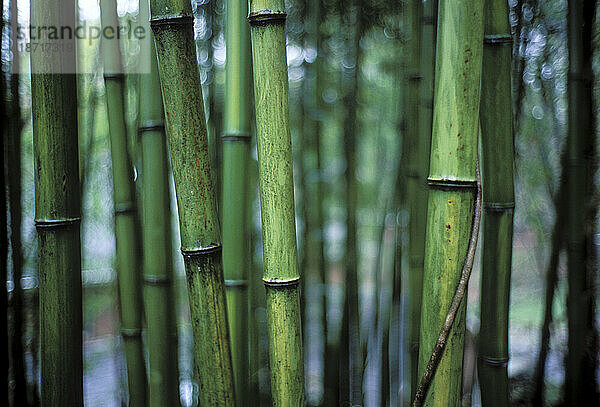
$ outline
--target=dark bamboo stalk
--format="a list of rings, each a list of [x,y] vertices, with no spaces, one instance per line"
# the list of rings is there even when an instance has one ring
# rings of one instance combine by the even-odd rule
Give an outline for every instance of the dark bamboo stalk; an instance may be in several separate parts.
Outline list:
[[[567,238],[568,289],[567,300],[568,332],[568,352],[566,360],[565,389],[565,403],[571,406],[589,404],[591,400],[597,400],[595,369],[597,354],[591,345],[595,335],[593,305],[594,292],[590,272],[589,258],[590,254],[589,235],[586,230],[593,223],[588,219],[593,175],[590,158],[594,155],[594,119],[592,97],[592,46],[593,20],[596,13],[596,0],[591,0],[569,1],[568,10],[568,38],[569,54],[568,99],[569,107],[567,153]]]
[[[140,0],[139,19],[146,35],[140,43],[140,61],[147,66],[148,70],[138,76],[140,97],[138,131],[141,156],[143,268],[144,304],[146,319],[146,334],[148,349],[148,365],[149,405],[157,407],[179,405],[177,318],[176,308],[175,273],[173,268],[169,170],[162,100],[156,52],[149,24],[150,11],[148,0]]]
[[[0,117],[2,120],[2,125],[0,137],[0,186],[2,193],[0,204],[0,328],[4,343],[8,343],[8,321],[7,317],[8,305],[8,293],[6,289],[7,275],[8,241],[6,188],[6,171],[5,167],[6,145],[6,139],[5,135],[7,130],[6,125],[7,114],[6,110],[6,87],[3,74],[0,78]],[[9,376],[9,356],[8,347],[0,352],[0,383],[3,383],[0,392],[0,401],[8,406],[9,400],[8,392]],[[4,27],[4,23],[3,12],[0,17],[1,27]],[[0,43],[2,43],[3,35],[3,30],[0,31]],[[3,0],[0,0],[1,11],[3,9]],[[0,48],[0,57],[3,55]]]
[[[222,264],[221,237],[216,205],[216,197],[211,168],[200,78],[198,71],[193,29],[192,5],[187,1],[165,0],[151,0],[151,23],[155,37],[166,121],[178,205],[182,250],[185,262],[195,347],[194,351],[200,390],[200,404],[210,406],[232,406],[235,402],[232,366]]]
[[[56,50],[52,47],[38,47],[31,54],[31,75],[35,186],[35,223],[38,234],[39,278],[41,401],[44,406],[79,406],[83,405],[82,354],[82,301],[79,227],[80,223],[80,202],[77,127],[77,89],[74,71],[76,66],[75,41],[66,41]],[[71,0],[57,2],[49,0],[34,0],[31,5],[31,24],[36,26],[75,27],[75,2]],[[47,38],[39,38],[39,42],[52,41]]]
[[[419,374],[429,373],[430,356],[437,347],[439,334],[452,304],[456,288],[461,280],[463,267],[471,240],[476,182],[476,168],[480,79],[483,37],[483,2],[476,0],[460,2],[441,0],[439,4],[434,111],[429,178],[429,191],[423,290],[424,295],[421,313],[421,329],[419,353]],[[426,406],[441,405],[458,405],[460,398],[465,322],[466,301],[462,301],[457,309],[457,314],[431,386],[431,390],[424,400]]]
[[[141,280],[139,228],[137,217],[137,208],[133,175],[128,146],[125,118],[124,76],[119,41],[114,38],[102,40],[102,50],[104,66],[104,74],[112,164],[116,250],[116,260],[121,318],[121,336],[123,341],[127,370],[129,401],[129,406],[146,406],[147,390],[144,348],[142,338],[143,304]],[[102,0],[100,4],[102,25],[105,29],[118,27],[117,5],[115,0]]]
[[[359,45],[363,32],[364,17],[362,13],[362,0],[356,0],[344,12],[346,29],[351,30],[352,34],[348,43],[347,57],[354,62],[349,68],[344,67],[342,74],[343,100],[346,111],[344,123],[344,155],[346,162],[345,178],[346,184],[346,250],[345,265],[346,273],[344,314],[342,325],[342,336],[340,358],[341,369],[340,396],[340,404],[362,405],[363,401],[362,385],[363,379],[363,359],[360,341],[360,329],[358,291],[357,251],[357,234],[356,221],[358,186],[355,174],[357,165],[356,148],[358,131],[358,67],[360,59],[360,49]],[[352,19],[353,14],[356,18]]]
[[[232,343],[232,355],[236,393],[242,395],[248,394],[249,362],[248,319],[251,315],[249,311],[248,278],[251,263],[248,225],[249,167],[251,135],[250,120],[251,116],[250,39],[247,19],[248,7],[247,1],[228,0],[226,12],[226,52],[227,52],[224,131],[222,139],[223,153],[222,191],[223,195],[223,265],[227,297],[228,317]],[[245,405],[245,400],[238,398],[238,406]]]
[[[511,92],[512,54],[508,4],[502,0],[487,1],[484,13],[484,45],[482,69],[481,103],[480,108],[481,115],[482,143],[483,202],[484,214],[481,294],[481,320],[479,344],[478,372],[483,406],[509,406],[508,359],[508,333],[513,224],[514,192],[513,169],[514,165],[512,96]]]
[[[264,281],[267,295],[267,317],[268,321],[272,397],[274,406],[304,405],[304,375],[299,285],[300,277],[298,269],[294,211],[294,200],[290,130],[289,126],[288,87],[285,40],[285,8],[282,0],[251,0],[249,18],[251,29],[259,168],[261,207],[263,234]]]

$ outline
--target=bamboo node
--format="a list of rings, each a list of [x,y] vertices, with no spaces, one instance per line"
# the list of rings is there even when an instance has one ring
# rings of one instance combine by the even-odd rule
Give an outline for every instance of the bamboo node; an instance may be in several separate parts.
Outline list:
[[[133,338],[140,337],[142,334],[142,330],[139,328],[121,328],[120,331],[121,336],[125,339],[129,338]]]
[[[73,218],[51,219],[35,219],[35,225],[36,229],[40,230],[41,229],[55,229],[68,228],[76,225],[78,226],[81,221],[81,217],[71,217]]]
[[[167,276],[145,275],[143,277],[143,281],[146,285],[163,286],[167,286],[171,284],[171,279]]]
[[[568,77],[569,81],[577,82],[581,82],[585,84],[590,84],[591,82],[591,77],[588,75],[580,73],[572,72],[568,72]]]
[[[284,24],[287,16],[285,12],[281,11],[263,10],[253,12],[249,13],[248,18],[249,24],[254,27],[257,26],[265,26],[271,24],[276,25],[280,24]]]
[[[494,46],[498,45],[502,46],[503,45],[512,45],[513,43],[513,39],[512,35],[508,34],[498,34],[494,35],[488,35],[484,36],[484,40],[483,41],[484,45],[490,45]]]
[[[248,282],[249,281],[245,280],[226,279],[225,282],[225,287],[228,289],[233,289],[244,290],[248,288]]]
[[[127,202],[116,203],[114,207],[114,211],[115,215],[119,215],[126,214],[134,213],[138,210],[134,202],[129,201]]]
[[[188,258],[193,257],[199,257],[211,254],[218,253],[222,251],[222,244],[211,244],[211,245],[204,247],[187,249],[183,247],[180,249],[183,256]]]
[[[298,285],[300,281],[300,277],[296,277],[289,279],[277,279],[275,278],[271,279],[263,278],[263,282],[265,287],[278,289],[285,288],[293,288]]]
[[[509,361],[509,358],[496,358],[481,356],[482,355],[478,356],[478,358],[482,363],[495,367],[506,367]]]
[[[166,27],[176,25],[193,25],[194,19],[192,16],[182,15],[176,16],[178,15],[164,15],[164,16],[152,18],[150,20],[150,25],[153,30],[154,31],[160,27]]]
[[[109,80],[113,80],[117,81],[122,82],[125,80],[125,75],[122,73],[104,73],[103,77],[105,81]]]
[[[430,188],[451,191],[469,190],[476,191],[477,189],[477,181],[460,180],[442,179],[427,178],[427,184]]]
[[[240,142],[249,142],[251,139],[251,134],[248,132],[239,132],[234,131],[230,132],[224,132],[221,137],[223,141]]]
[[[144,121],[146,122],[140,124],[138,128],[138,135],[141,135],[146,132],[153,131],[164,131],[164,122],[162,121],[156,121],[150,120],[148,121]]]
[[[482,205],[485,212],[511,212],[513,211],[515,207],[515,203],[513,202],[487,202]]]

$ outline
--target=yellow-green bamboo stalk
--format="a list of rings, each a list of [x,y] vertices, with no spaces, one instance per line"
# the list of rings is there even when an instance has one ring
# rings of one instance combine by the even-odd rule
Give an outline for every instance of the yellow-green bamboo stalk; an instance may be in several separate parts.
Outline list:
[[[156,53],[149,23],[150,14],[148,0],[141,0],[139,7],[139,20],[145,36],[140,42],[140,62],[148,72],[143,72],[138,76],[139,96],[139,122],[138,129],[141,158],[143,269],[143,292],[146,321],[146,336],[148,348],[148,366],[149,406],[154,407],[179,405],[177,320],[176,307],[175,277],[171,248],[172,244],[169,170],[162,101]]]
[[[194,39],[192,9],[189,0],[151,0],[151,25],[155,38],[168,137],[177,198],[182,248],[186,268],[192,325],[194,334],[194,352],[200,391],[200,404],[208,406],[232,406],[235,402],[232,366],[222,264],[221,237],[216,204],[216,195],[213,185],[201,86]]]
[[[481,106],[483,197],[484,215],[481,296],[481,322],[479,344],[478,372],[483,406],[509,406],[509,397],[507,365],[508,361],[508,319],[512,246],[514,196],[513,173],[513,122],[511,89],[512,41],[510,30],[508,3],[502,0],[492,0],[485,3],[484,26],[485,33],[482,69]]]
[[[41,404],[45,406],[83,406],[82,353],[82,312],[80,246],[80,202],[77,127],[77,101],[75,42],[65,40],[56,46],[37,47],[31,53],[31,76],[35,187],[35,221],[38,234],[40,323]],[[76,27],[75,1],[33,0],[31,6],[31,24],[38,27],[63,26]],[[41,37],[38,42],[53,41]]]
[[[424,373],[453,299],[460,278],[472,231],[476,177],[479,95],[483,34],[483,2],[479,0],[467,0],[461,1],[441,0],[439,4],[434,110],[429,178],[428,218],[427,222],[420,345],[419,354],[419,375]],[[425,399],[425,406],[454,406],[460,403],[466,302],[462,300],[428,395]]]
[[[283,0],[251,0],[249,18],[252,42],[260,188],[263,235],[264,281],[267,292],[267,314],[270,343],[270,360],[272,397],[274,406],[299,406],[304,404],[304,380],[299,286],[300,276],[298,270],[295,226],[291,144],[288,101],[288,80],[286,60],[285,11]]]
[[[246,1],[228,0],[226,8],[226,49],[227,53],[224,132],[222,137],[223,153],[223,214],[223,266],[226,286],[228,317],[232,343],[232,355],[236,393],[242,395],[248,394],[249,364],[248,319],[250,317],[248,297],[248,276],[251,264],[249,251],[248,212],[249,152],[251,139],[250,120],[251,101],[250,64],[250,47],[249,28],[247,20],[248,6]],[[236,401],[240,407],[248,401],[240,398]]]
[[[121,330],[126,362],[130,406],[145,406],[147,389],[146,382],[146,374],[142,336],[143,309],[141,279],[139,230],[133,173],[128,147],[125,117],[124,76],[119,42],[116,38],[110,39],[104,38],[102,42],[102,54],[104,65],[104,73],[112,164],[116,247],[116,257],[121,317]],[[100,0],[102,26],[106,29],[116,30],[118,26],[117,5],[115,0]]]

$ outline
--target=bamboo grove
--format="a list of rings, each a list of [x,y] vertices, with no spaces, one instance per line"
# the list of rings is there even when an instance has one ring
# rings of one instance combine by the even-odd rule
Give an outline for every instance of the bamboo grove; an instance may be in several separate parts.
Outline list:
[[[598,8],[595,0],[406,0],[402,1],[262,0],[102,0],[94,1],[2,0],[1,80],[3,217],[1,234],[2,332],[2,406],[79,406],[84,405],[173,406],[565,406],[598,405],[598,285],[597,66]]]

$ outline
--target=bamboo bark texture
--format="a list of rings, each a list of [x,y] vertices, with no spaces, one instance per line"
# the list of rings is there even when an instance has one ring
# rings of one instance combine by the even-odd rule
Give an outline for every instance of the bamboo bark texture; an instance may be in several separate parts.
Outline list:
[[[249,339],[248,324],[249,316],[248,277],[251,266],[248,223],[249,193],[249,158],[251,138],[251,94],[250,36],[247,18],[248,6],[246,1],[228,0],[226,6],[226,81],[223,144],[223,191],[223,266],[225,278],[228,316],[232,345],[232,355],[236,393],[242,395],[248,394],[249,364]],[[238,405],[243,405],[242,399],[238,399]]]
[[[511,86],[512,48],[512,37],[510,30],[508,3],[502,0],[486,1],[484,12],[484,43],[480,111],[482,154],[483,209],[484,213],[481,291],[481,319],[479,345],[478,372],[483,406],[509,406],[508,371],[508,325],[513,226],[513,211],[515,203],[513,173],[514,162],[513,139],[513,120]]]
[[[447,314],[460,278],[469,243],[473,220],[475,193],[477,189],[476,172],[479,96],[483,35],[483,2],[478,0],[453,1],[441,0],[439,4],[434,110],[429,178],[428,216],[427,220],[419,358],[419,374],[423,374]],[[441,360],[425,401],[425,406],[437,406],[458,405],[460,401],[466,304],[463,300],[453,326]]]
[[[304,404],[304,378],[299,285],[300,277],[298,269],[295,225],[291,143],[289,119],[285,26],[286,13],[282,0],[251,0],[249,17],[252,43],[260,191],[263,234],[264,280],[267,293],[267,318],[268,324],[272,398],[274,406],[296,406]]]
[[[139,20],[146,33],[140,44],[140,63],[145,64],[149,71],[139,74],[139,121],[138,132],[141,155],[141,191],[143,262],[143,295],[146,318],[146,338],[148,349],[148,368],[149,406],[155,407],[179,405],[178,352],[175,277],[173,268],[169,170],[162,100],[156,52],[149,24],[150,11],[148,0],[141,0]]]
[[[38,255],[40,318],[41,403],[45,406],[81,406],[83,402],[82,355],[82,303],[80,251],[80,204],[77,125],[77,90],[74,69],[76,65],[74,41],[69,41],[57,50],[52,47],[39,47],[31,53],[31,72],[35,189],[35,222],[38,235]],[[36,26],[75,26],[75,1],[66,0],[59,3],[51,0],[33,0],[31,6],[31,23]]]
[[[151,0],[151,23],[155,38],[168,137],[177,198],[182,248],[185,263],[193,331],[195,360],[200,389],[200,404],[208,406],[232,406],[235,402],[232,366],[223,274],[221,236],[217,213],[215,189],[213,185],[201,86],[194,39],[192,9],[189,0]]]
[[[121,60],[121,53],[118,40],[104,38],[102,42],[102,50],[104,65],[104,79],[105,83],[113,179],[114,214],[116,245],[116,264],[118,279],[121,320],[121,332],[126,362],[130,406],[145,406],[147,392],[144,353],[144,345],[142,339],[143,308],[141,283],[139,230],[133,173],[128,147],[125,118],[124,75]],[[118,27],[117,5],[115,0],[102,0],[100,4],[102,25],[106,30],[110,27]]]
[[[594,342],[593,296],[592,267],[589,260],[592,253],[590,242],[593,214],[590,213],[593,179],[592,157],[595,153],[594,146],[595,133],[593,125],[592,82],[593,75],[592,68],[592,26],[596,8],[596,0],[568,1],[568,36],[569,59],[568,84],[568,127],[567,150],[567,225],[566,230],[568,278],[567,308],[568,324],[568,354],[566,359],[565,390],[565,405],[584,405],[597,398],[595,378],[596,352],[590,344]]]

